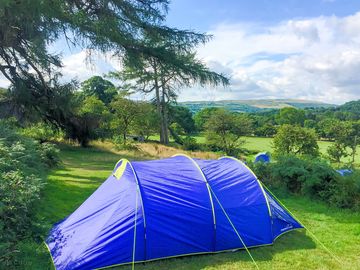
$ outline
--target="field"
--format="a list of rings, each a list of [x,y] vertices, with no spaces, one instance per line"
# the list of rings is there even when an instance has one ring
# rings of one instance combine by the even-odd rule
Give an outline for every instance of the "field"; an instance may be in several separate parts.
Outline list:
[[[245,142],[243,145],[244,148],[255,152],[269,152],[271,153],[273,151],[272,146],[272,138],[254,137],[244,137]],[[326,156],[326,150],[331,144],[331,142],[327,141],[318,141],[319,148],[321,153]],[[196,139],[198,143],[202,144],[206,141],[205,137],[200,135],[201,136],[195,136]],[[358,149],[355,161],[356,165],[360,165],[360,147],[358,147]],[[349,157],[342,160],[345,162],[349,160],[350,159]]]
[[[261,269],[360,269],[360,213],[354,213],[350,211],[327,207],[325,204],[298,197],[290,197],[283,194],[277,194],[283,202],[298,218],[306,226],[340,259],[341,264],[335,260],[313,239],[304,231],[291,232],[279,238],[273,246],[256,248],[250,251]],[[61,167],[52,171],[48,178],[48,184],[45,189],[41,203],[37,206],[37,219],[41,221],[47,229],[71,213],[107,178],[116,162],[123,157],[130,159],[149,159],[168,156],[176,152],[176,149],[152,144],[143,144],[140,151],[131,151],[115,152],[110,144],[98,144],[90,148],[84,149],[73,146],[61,146],[61,157],[63,162]],[[256,269],[245,251],[239,251],[212,255],[204,255],[165,260],[136,265],[135,269],[149,270],[182,269],[232,270],[239,269]],[[50,257],[44,245],[39,242],[24,242],[19,245],[18,257],[22,266],[18,269],[53,269]],[[249,138],[247,144],[251,146],[264,148],[268,143],[268,139],[253,141]],[[209,158],[216,157],[212,153],[190,153],[198,157]],[[132,269],[129,265],[113,269],[122,270]]]

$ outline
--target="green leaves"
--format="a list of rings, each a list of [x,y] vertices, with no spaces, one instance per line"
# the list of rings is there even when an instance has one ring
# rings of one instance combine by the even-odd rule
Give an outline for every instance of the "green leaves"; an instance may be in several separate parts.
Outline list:
[[[251,133],[252,129],[252,123],[250,119],[245,116],[241,114],[232,113],[223,109],[218,109],[213,111],[211,115],[207,121],[205,127],[207,131],[206,136],[207,142],[210,146],[214,146],[219,150],[224,151],[227,155],[231,155],[236,156],[240,149],[240,145],[244,142],[240,140],[240,137]]]
[[[314,130],[286,124],[280,127],[273,141],[274,153],[276,155],[293,154],[298,155],[302,155],[319,156],[319,148],[317,142],[317,138]]]
[[[10,249],[14,242],[18,241],[32,234],[33,214],[34,205],[40,197],[40,193],[45,184],[44,174],[48,168],[55,166],[59,162],[57,149],[49,143],[39,144],[31,139],[26,138],[19,135],[0,123],[0,242],[5,244],[0,246],[0,261],[8,260],[12,253]]]

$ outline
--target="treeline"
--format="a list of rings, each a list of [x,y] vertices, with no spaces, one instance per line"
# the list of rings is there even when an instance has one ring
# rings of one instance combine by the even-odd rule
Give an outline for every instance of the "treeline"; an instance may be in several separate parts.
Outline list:
[[[33,138],[41,142],[45,142],[60,139],[70,139],[76,141],[82,146],[86,147],[91,140],[102,139],[111,139],[120,144],[124,144],[130,143],[134,140],[147,141],[151,135],[159,135],[161,131],[161,120],[155,102],[149,101],[139,101],[130,99],[131,90],[126,87],[117,87],[110,81],[105,79],[100,76],[94,76],[81,83],[79,88],[69,92],[63,106],[64,117],[63,122],[68,124],[59,126],[51,121],[44,120],[36,111],[20,110],[9,94],[4,88],[0,94],[0,114],[1,118],[25,135]],[[167,127],[173,136],[194,133],[195,127],[191,112],[184,107],[181,107],[170,104],[166,104],[167,120]]]
[[[212,107],[203,109],[193,115],[187,107],[179,106],[170,100],[159,106],[157,101],[141,101],[131,100],[130,95],[138,84],[132,85],[124,83],[120,86],[116,86],[110,81],[99,76],[95,76],[79,84],[79,88],[69,92],[63,106],[64,117],[63,122],[68,124],[61,126],[54,125],[52,121],[45,121],[39,114],[16,110],[9,110],[12,98],[7,98],[7,92],[2,91],[2,105],[3,115],[7,114],[17,118],[16,124],[24,128],[23,133],[41,141],[49,141],[58,134],[64,138],[74,140],[83,146],[87,146],[90,140],[99,139],[110,139],[118,145],[125,146],[135,140],[145,141],[154,135],[166,136],[164,143],[169,143],[168,137],[172,137],[175,142],[188,150],[199,150],[221,151],[227,154],[236,156],[247,151],[243,147],[243,136],[275,137],[274,142],[274,154],[281,153],[308,154],[319,156],[317,140],[328,140],[333,142],[327,150],[327,157],[338,164],[345,157],[351,157],[351,163],[355,162],[357,147],[360,143],[360,124],[359,101],[350,102],[336,108],[310,109],[283,108],[283,109],[257,113],[238,113],[219,108]],[[205,143],[199,144],[193,136],[200,135],[205,137]]]

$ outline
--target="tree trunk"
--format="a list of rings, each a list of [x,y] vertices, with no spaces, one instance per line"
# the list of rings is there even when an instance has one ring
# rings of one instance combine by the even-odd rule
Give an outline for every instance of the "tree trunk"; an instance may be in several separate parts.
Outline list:
[[[168,122],[167,117],[166,101],[165,92],[166,91],[165,86],[164,78],[162,78],[160,73],[158,73],[156,61],[153,64],[155,78],[154,79],[156,98],[157,111],[160,119],[160,143],[167,144],[169,143]],[[159,77],[161,81],[161,84],[159,84]]]
[[[166,92],[165,84],[162,79],[162,96],[161,100],[162,108],[162,114],[164,134],[164,144],[168,144],[169,142],[168,122],[167,111],[166,101],[165,90]]]
[[[164,121],[163,118],[160,94],[160,88],[158,79],[158,75],[157,66],[155,62],[153,63],[154,73],[154,85],[156,96],[156,102],[157,112],[160,119],[160,143],[165,143],[164,124],[163,126]]]

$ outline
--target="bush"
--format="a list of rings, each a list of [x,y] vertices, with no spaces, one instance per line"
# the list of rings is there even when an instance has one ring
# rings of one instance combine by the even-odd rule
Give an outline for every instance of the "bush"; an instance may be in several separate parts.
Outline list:
[[[54,167],[60,163],[59,152],[59,151],[55,146],[54,144],[48,143],[43,143],[38,146],[39,153],[40,157],[42,163],[47,165],[48,168]]]
[[[41,143],[52,141],[53,141],[59,138],[63,138],[64,135],[60,132],[56,130],[51,126],[42,122],[35,124],[25,128],[21,130],[21,134],[27,137],[33,138]]]
[[[273,188],[282,189],[297,194],[305,195],[322,200],[330,204],[338,207],[356,209],[360,209],[360,171],[347,176],[340,176],[329,164],[322,160],[318,159],[311,159],[301,158],[294,156],[280,156],[276,163],[264,164],[260,163],[250,164],[257,176],[267,185]]]
[[[200,147],[195,138],[190,136],[186,136],[186,137],[182,139],[182,146],[184,150],[188,150],[192,151],[199,150]]]
[[[351,208],[355,210],[360,210],[360,172],[356,170],[353,174],[341,177],[341,176],[336,178],[336,181],[331,184],[329,192],[330,196],[329,195],[329,200],[331,204],[341,208]]]
[[[135,145],[133,140],[128,140],[124,141],[124,139],[122,135],[116,135],[118,136],[113,136],[112,142],[114,143],[116,150],[121,150],[136,151],[140,149]]]
[[[323,198],[329,189],[329,185],[337,176],[334,169],[324,161],[311,159],[303,159],[293,156],[284,156],[279,157],[278,162],[271,165],[271,178],[275,180],[276,184],[281,185],[285,185],[290,192],[300,194],[307,194],[313,197]]]
[[[34,218],[33,208],[40,197],[40,193],[45,184],[45,175],[46,169],[57,164],[59,160],[57,156],[57,151],[52,144],[40,144],[32,139],[21,136],[4,125],[0,123],[0,244],[0,261],[9,262],[12,253],[11,250],[15,243],[31,235],[33,230]]]

